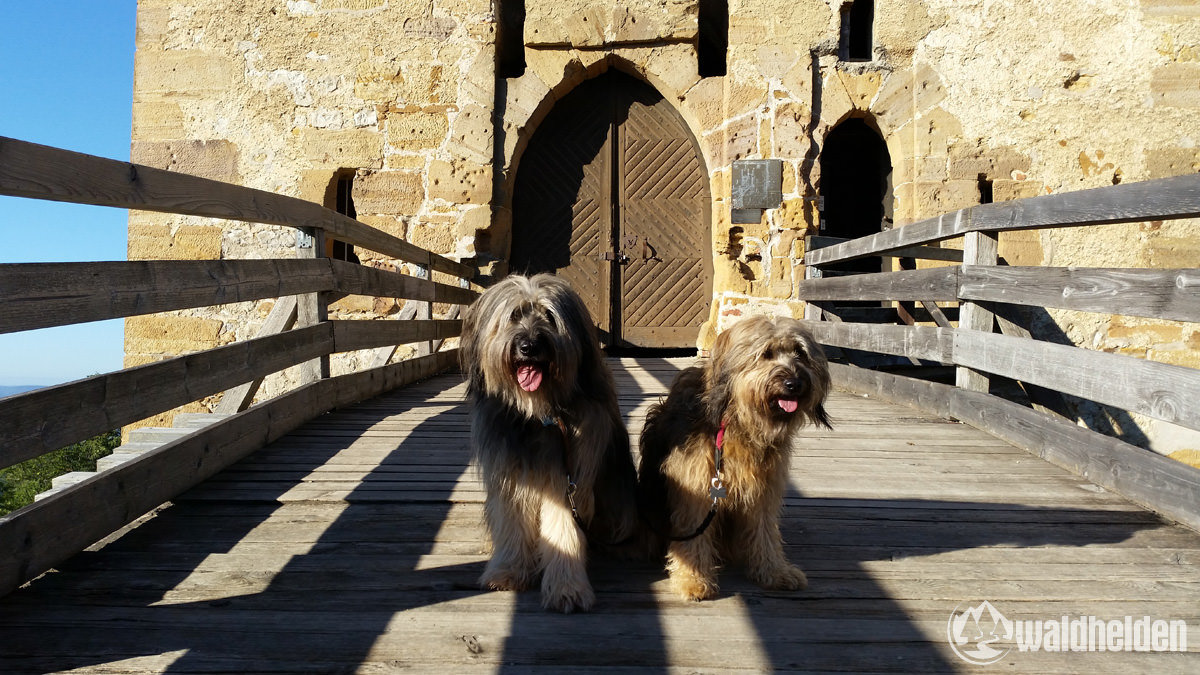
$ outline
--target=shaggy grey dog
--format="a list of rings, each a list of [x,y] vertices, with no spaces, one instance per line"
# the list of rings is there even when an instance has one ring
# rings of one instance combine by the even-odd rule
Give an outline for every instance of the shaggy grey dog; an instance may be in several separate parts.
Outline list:
[[[530,588],[540,575],[543,607],[564,612],[589,609],[596,600],[586,570],[588,543],[604,546],[630,538],[636,528],[636,475],[611,376],[598,342],[596,328],[581,298],[562,280],[546,273],[530,277],[510,276],[485,291],[465,314],[460,356],[473,405],[470,413],[472,448],[486,488],[485,520],[492,544],[492,556],[479,581],[484,588],[515,591]]]

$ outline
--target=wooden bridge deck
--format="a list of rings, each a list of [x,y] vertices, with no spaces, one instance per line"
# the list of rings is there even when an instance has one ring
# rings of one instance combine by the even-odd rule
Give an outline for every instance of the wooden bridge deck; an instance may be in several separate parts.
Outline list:
[[[594,561],[591,572],[599,603],[591,614],[561,616],[541,611],[536,593],[481,592],[474,583],[483,566],[480,486],[467,465],[467,429],[461,377],[448,374],[320,418],[211,480],[127,531],[0,601],[0,673],[84,670],[90,672],[354,672],[579,669],[601,671],[865,670],[941,671],[970,669],[947,642],[947,622],[954,608],[987,600],[1010,619],[1154,617],[1187,621],[1194,633],[1187,654],[1011,652],[990,669],[1031,671],[1198,672],[1200,663],[1200,537],[970,427],[846,393],[835,393],[829,405],[836,429],[808,432],[796,451],[783,525],[790,556],[809,572],[810,590],[792,593],[760,591],[732,571],[723,575],[720,599],[688,604],[668,594],[662,569],[652,564]],[[624,410],[636,436],[645,407],[663,391],[683,361],[615,361]]]

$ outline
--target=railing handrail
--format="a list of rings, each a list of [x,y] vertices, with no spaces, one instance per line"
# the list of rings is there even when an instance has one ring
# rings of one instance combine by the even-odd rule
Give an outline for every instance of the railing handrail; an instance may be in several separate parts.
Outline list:
[[[216,181],[0,137],[0,194],[288,226],[313,234],[314,245],[290,260],[174,260],[0,264],[0,333],[279,297],[259,337],[0,399],[0,469],[224,391],[221,411],[233,415],[0,518],[0,595],[10,590],[311,418],[449,368],[458,361],[454,350],[437,352],[437,344],[462,332],[457,312],[479,295],[469,287],[477,269],[433,253],[311,202]],[[395,320],[329,320],[326,305],[344,295],[367,295],[412,300]],[[320,257],[321,242],[325,235],[417,266],[416,276]],[[302,367],[301,386],[247,409],[262,378],[295,366]],[[330,378],[327,357],[336,353],[371,349],[365,369]],[[397,345],[419,343],[416,357],[390,364]],[[445,320],[431,317],[434,302],[454,305]],[[432,281],[431,271],[459,277],[459,285]]]
[[[1000,232],[1057,227],[1067,227],[1200,217],[1200,174],[1186,175],[973,206],[838,244],[805,252],[807,264],[821,265],[888,253],[900,248],[931,244],[973,232]]]
[[[1200,217],[1200,174],[975,206],[854,240],[808,238],[806,279],[799,283],[799,299],[807,301],[806,318],[818,341],[833,347],[905,358],[909,362],[957,367],[956,386],[841,364],[830,364],[839,384],[891,400],[902,401],[973,424],[1200,531],[1200,470],[1078,425],[1042,409],[1042,402],[1065,411],[1060,393],[1200,431],[1200,369],[1033,339],[1016,307],[1048,308],[1200,323],[1200,268],[1138,269],[1000,266],[997,254],[997,233],[1016,230]],[[822,305],[831,301],[921,302],[938,327],[916,325],[914,308],[894,312],[910,326],[843,321]],[[822,277],[819,266],[872,255],[921,258],[961,264],[912,270]],[[1019,382],[1035,407],[1029,407],[989,394],[991,375]],[[924,245],[963,236],[963,249],[954,256],[938,255]],[[958,327],[953,326],[937,303],[958,303]]]
[[[310,201],[214,180],[51,147],[0,136],[0,195],[198,216],[286,226],[304,230],[321,228],[334,238],[397,259],[463,278],[472,279],[477,271],[472,267],[431,252]]]

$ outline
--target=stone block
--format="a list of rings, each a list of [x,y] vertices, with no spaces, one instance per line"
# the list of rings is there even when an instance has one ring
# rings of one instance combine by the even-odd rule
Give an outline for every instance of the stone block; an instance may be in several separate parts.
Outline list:
[[[1167,147],[1144,151],[1147,174],[1147,179],[1163,178],[1196,173],[1200,171],[1200,149],[1196,148]]]
[[[1190,109],[1200,108],[1200,63],[1170,63],[1152,69],[1150,82],[1151,98],[1155,107],[1170,107]]]
[[[805,232],[809,230],[815,230],[819,217],[814,199],[798,197],[784,200],[782,206],[775,211],[775,224],[782,229]]]
[[[128,234],[127,256],[129,260],[189,260],[218,259],[222,257],[222,248],[223,228],[219,226],[183,225],[173,229],[168,225],[131,223]]]
[[[221,320],[187,316],[149,315],[126,318],[124,344],[126,354],[181,354],[210,349],[230,341],[221,335],[223,324]]]
[[[427,221],[416,224],[409,228],[408,240],[412,243],[434,253],[443,254],[451,253],[456,250],[458,239],[455,224],[446,222],[431,222]]]
[[[239,151],[237,146],[229,141],[221,140],[198,141],[179,140],[181,141],[134,141],[131,145],[131,160],[135,163],[153,167],[231,183],[239,183],[241,179],[239,171]]]
[[[490,110],[477,105],[469,105],[455,115],[450,130],[450,136],[446,148],[453,156],[481,164],[489,163],[493,154],[495,134]]]
[[[1032,197],[1044,194],[1044,186],[1039,182],[1030,180],[1020,181],[1003,179],[1005,180],[996,180],[992,182],[993,201],[998,202]]]
[[[759,144],[759,120],[753,116],[745,116],[728,123],[725,132],[725,152],[723,158],[725,162],[731,162],[757,155],[761,156]]]
[[[243,66],[221,54],[200,50],[181,50],[151,51],[138,49],[134,58],[134,95],[153,93],[178,96],[221,94],[231,92],[243,78]]]
[[[422,174],[417,172],[398,171],[363,172],[352,184],[352,197],[357,212],[363,214],[411,215],[419,211],[425,198]]]
[[[185,135],[185,130],[183,114],[178,104],[170,101],[139,101],[134,103],[132,113],[132,140],[137,141],[154,141],[180,139]]]
[[[811,109],[805,104],[792,101],[787,101],[776,106],[774,116],[773,132],[775,141],[774,156],[782,157],[801,158],[805,156],[810,149],[809,128],[811,121]]]
[[[485,204],[490,202],[492,194],[492,183],[493,173],[490,166],[465,162],[449,162],[441,160],[435,160],[430,163],[428,182],[428,198],[433,199],[441,199],[454,204]]]
[[[305,157],[313,164],[319,166],[349,168],[381,168],[383,161],[384,136],[377,131],[365,129],[331,130],[306,128],[301,130],[301,146]]]
[[[393,149],[401,151],[417,152],[438,147],[446,140],[449,130],[449,121],[446,114],[433,112],[405,112],[389,115],[387,119],[387,142]]]

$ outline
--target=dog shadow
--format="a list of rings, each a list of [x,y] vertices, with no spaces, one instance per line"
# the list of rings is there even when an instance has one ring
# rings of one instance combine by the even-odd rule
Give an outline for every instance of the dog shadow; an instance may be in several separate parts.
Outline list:
[[[1079,547],[1122,542],[1163,524],[1149,514],[957,501],[811,498],[794,488],[788,492],[781,526],[789,558],[808,572],[810,588],[796,592],[763,591],[733,569],[722,571],[720,597],[701,603],[684,602],[671,592],[661,563],[593,557],[588,569],[598,600],[590,613],[563,615],[543,611],[538,590],[516,593],[480,591],[476,583],[486,560],[476,480],[469,465],[465,401],[419,402],[402,390],[337,413],[335,425],[265,449],[237,467],[238,477],[210,481],[125,536],[0,600],[6,644],[22,646],[24,656],[0,658],[4,672],[43,672],[108,665],[135,658],[162,672],[411,669],[485,668],[510,672],[549,668],[636,668],[642,672],[731,668],[784,669],[954,670],[963,666],[921,628],[925,621],[945,622],[956,603],[921,598],[1002,599],[1015,595],[1010,576],[1027,547]],[[350,480],[344,505],[328,499],[296,502],[295,490],[313,489],[310,475],[349,469],[335,461],[352,443],[377,443],[368,430],[407,407],[439,407],[398,442],[379,447],[379,462]],[[994,565],[997,578],[978,583],[914,577],[929,572],[914,563],[932,555],[974,567]],[[636,438],[641,410],[657,393],[637,388],[629,372],[618,370],[622,411]],[[674,373],[647,362],[644,370],[666,390]],[[237,503],[214,501],[241,490]]]

